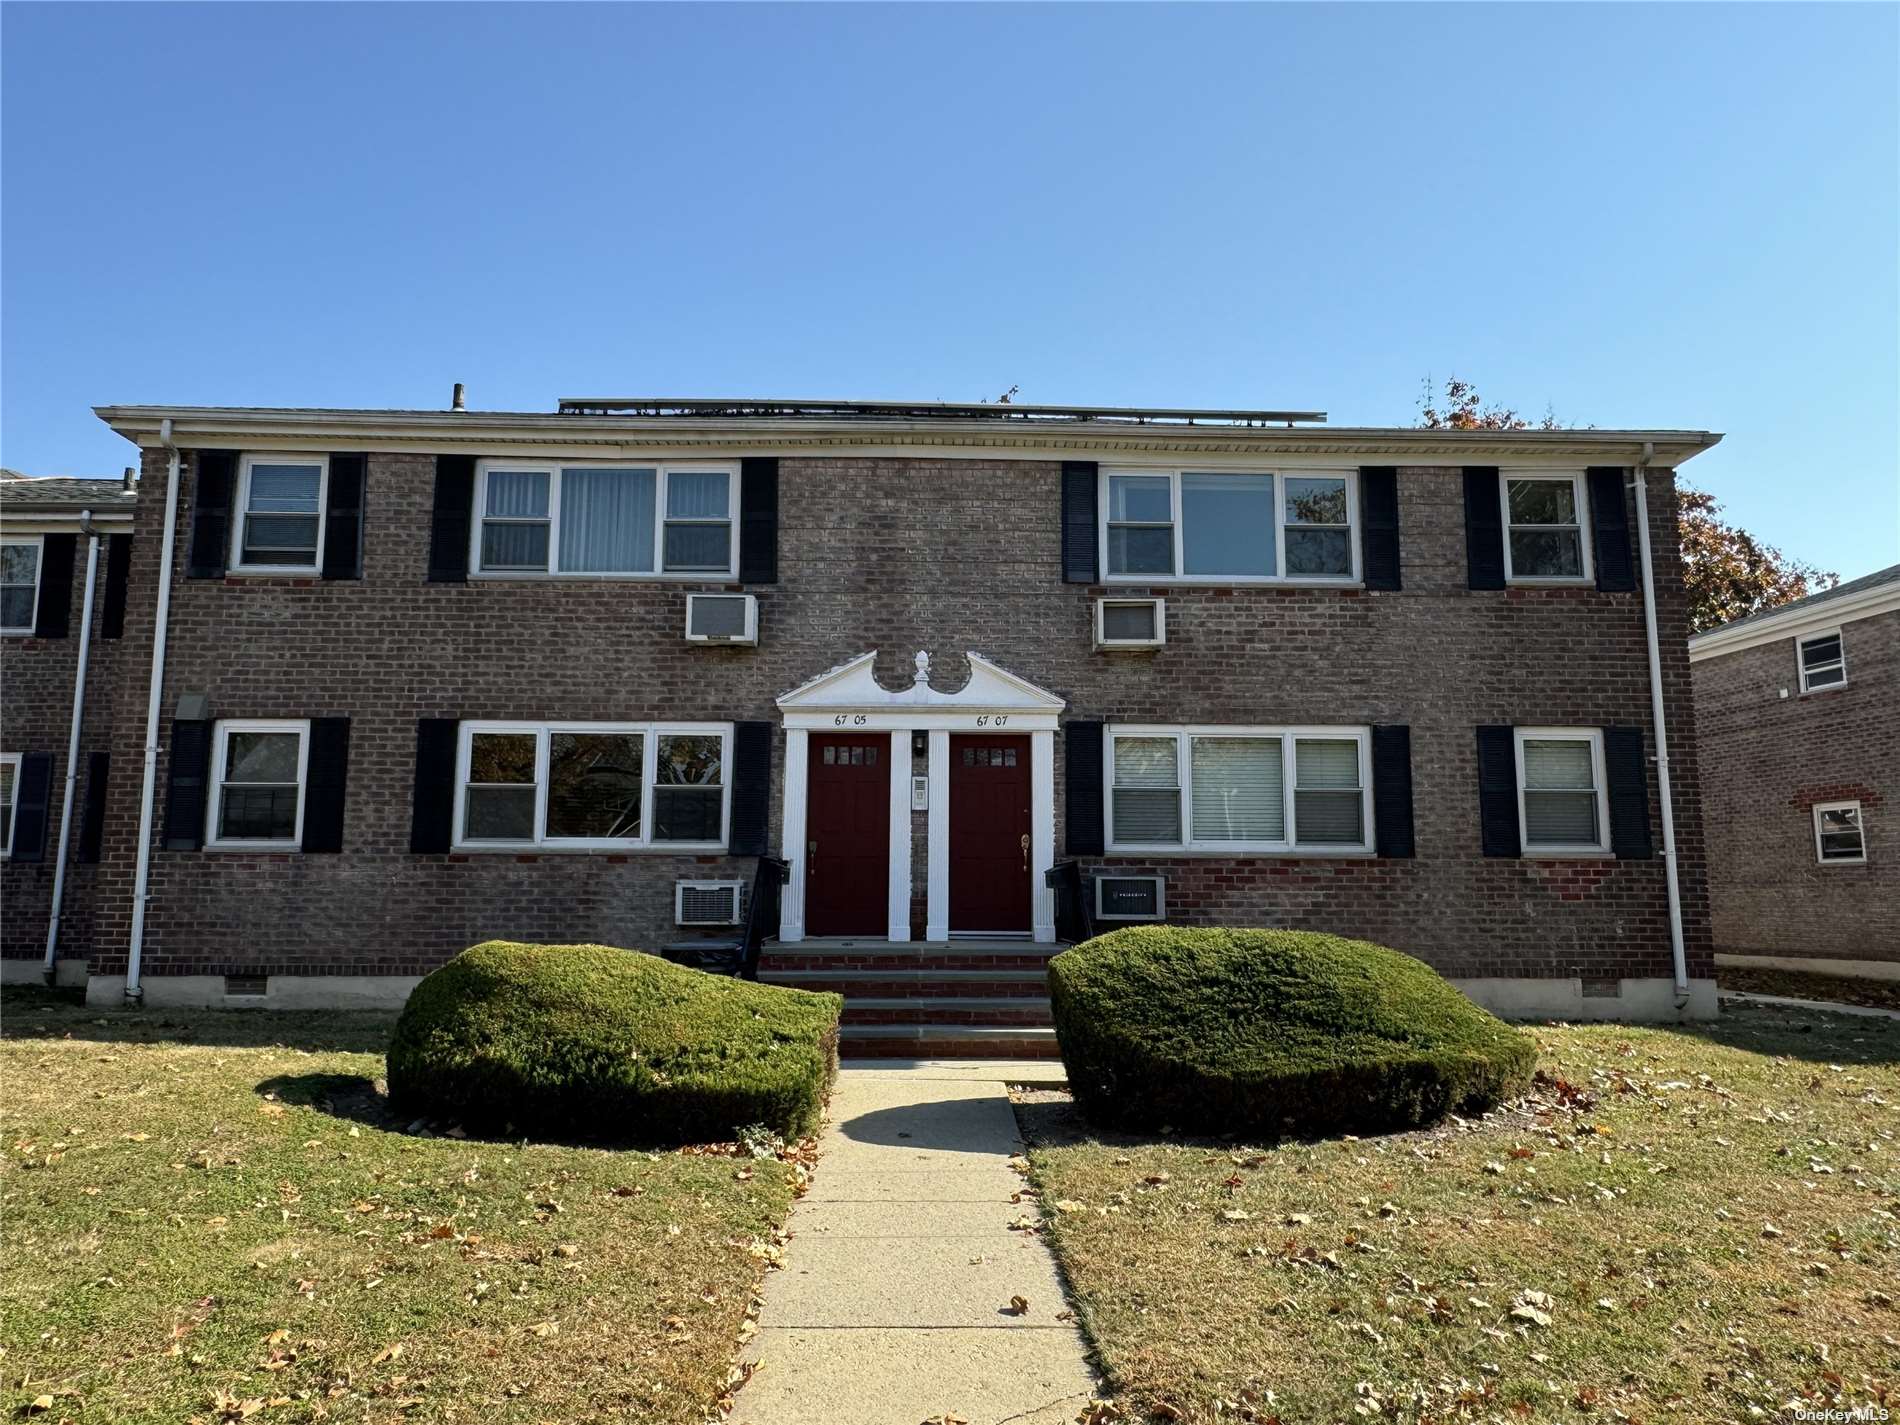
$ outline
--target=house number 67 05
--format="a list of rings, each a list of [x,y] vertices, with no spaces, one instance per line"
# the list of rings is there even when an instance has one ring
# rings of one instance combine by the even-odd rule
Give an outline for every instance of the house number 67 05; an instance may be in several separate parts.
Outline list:
[[[846,726],[848,721],[851,726],[864,726],[868,720],[868,715],[862,713],[854,715],[841,714],[835,715],[834,726]]]
[[[975,723],[976,727],[984,727],[993,724],[998,727],[1005,726],[1008,720],[1008,715],[985,715],[976,716]]]

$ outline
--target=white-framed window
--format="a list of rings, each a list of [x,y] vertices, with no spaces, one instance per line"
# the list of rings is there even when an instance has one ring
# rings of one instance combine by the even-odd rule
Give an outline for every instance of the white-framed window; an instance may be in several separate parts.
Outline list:
[[[1264,583],[1354,583],[1360,578],[1357,471],[1209,471],[1104,468],[1100,476],[1100,565],[1105,582]]]
[[[1582,583],[1594,578],[1584,479],[1580,472],[1555,474],[1517,470],[1500,471],[1500,497],[1505,529],[1504,547],[1506,579],[1518,583]]]
[[[231,568],[240,572],[313,572],[320,567],[329,461],[325,455],[245,453],[241,459],[234,505]]]
[[[1842,630],[1834,629],[1801,636],[1796,640],[1800,679],[1800,689],[1804,693],[1842,686],[1847,680]]]
[[[36,623],[41,555],[41,541],[39,536],[15,537],[0,541],[0,634],[32,634]]]
[[[208,846],[215,849],[293,849],[301,843],[310,723],[306,719],[219,720],[214,727]]]
[[[10,857],[13,838],[13,829],[16,801],[16,790],[21,760],[21,754],[0,754],[0,861]]]
[[[1518,728],[1514,731],[1522,850],[1528,856],[1599,854],[1609,851],[1608,801],[1601,729],[1588,728]]]
[[[1865,833],[1861,803],[1855,800],[1819,803],[1812,808],[1817,861],[1822,864],[1849,864],[1866,862]]]
[[[737,465],[677,465],[585,464],[494,459],[478,462],[470,569],[484,577],[697,578],[736,578],[736,525],[739,478]]]
[[[1369,729],[1363,727],[1119,726],[1109,728],[1109,750],[1104,771],[1110,854],[1164,854],[1172,852],[1247,854],[1367,853],[1373,845]]]
[[[454,843],[465,848],[627,849],[646,846],[696,850],[724,849],[729,819],[731,723],[465,722],[460,725]]]

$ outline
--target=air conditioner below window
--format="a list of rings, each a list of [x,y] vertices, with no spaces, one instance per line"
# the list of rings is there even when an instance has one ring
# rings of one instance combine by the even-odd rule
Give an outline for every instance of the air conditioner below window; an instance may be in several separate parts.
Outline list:
[[[755,596],[747,594],[688,594],[685,639],[691,642],[745,645],[757,645],[757,602]]]
[[[1163,646],[1166,642],[1165,625],[1165,601],[1160,598],[1127,598],[1105,597],[1096,600],[1095,645],[1098,649],[1149,649]]]
[[[1161,921],[1165,917],[1164,876],[1096,876],[1095,881],[1095,915],[1097,919],[1121,921]]]
[[[744,893],[744,881],[681,881],[676,883],[676,923],[682,926],[720,926],[735,925],[741,922]]]

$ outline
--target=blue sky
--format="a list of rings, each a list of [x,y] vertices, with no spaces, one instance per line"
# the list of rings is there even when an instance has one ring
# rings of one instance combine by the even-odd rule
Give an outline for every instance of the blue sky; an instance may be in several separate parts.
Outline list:
[[[1473,378],[1491,398],[1582,424],[1719,428],[1728,439],[1690,471],[1758,535],[1849,577],[1900,558],[1900,9],[1890,6],[791,7],[10,5],[0,15],[4,61],[0,460],[33,473],[114,473],[131,455],[88,411],[108,402],[439,407],[460,379],[479,408],[547,410],[561,394],[768,395],[982,399],[1017,384],[1028,401],[1320,408],[1337,423],[1412,424],[1424,375]]]

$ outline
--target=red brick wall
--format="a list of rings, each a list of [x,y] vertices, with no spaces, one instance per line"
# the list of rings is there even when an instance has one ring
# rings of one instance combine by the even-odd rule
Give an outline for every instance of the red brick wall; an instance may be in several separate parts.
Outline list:
[[[679,638],[687,587],[674,582],[425,583],[433,466],[428,456],[371,456],[363,581],[176,581],[162,744],[180,692],[206,692],[215,716],[351,716],[352,744],[344,854],[291,856],[156,851],[145,973],[424,971],[473,940],[498,935],[649,945],[673,938],[672,885],[678,877],[749,876],[750,862],[658,854],[413,856],[407,852],[417,717],[776,720],[775,696],[873,646],[886,685],[907,686],[914,652],[929,649],[938,687],[959,685],[971,649],[1066,698],[1074,717],[1208,722],[1409,723],[1413,730],[1418,859],[1404,862],[1171,859],[1161,864],[1182,919],[1323,927],[1383,939],[1457,974],[1668,974],[1662,861],[1590,863],[1586,874],[1479,855],[1474,725],[1649,723],[1641,595],[1572,591],[1466,591],[1461,478],[1455,469],[1400,472],[1405,592],[1169,589],[1169,647],[1147,657],[1095,653],[1090,643],[1093,589],[1061,583],[1057,464],[994,460],[784,459],[781,469],[780,584],[760,587],[760,648],[694,648]],[[1652,485],[1670,702],[1692,970],[1709,973],[1704,882],[1671,489],[1666,475]],[[93,968],[123,973],[136,805],[135,777],[118,786],[108,845],[114,880]],[[155,533],[138,541],[126,640],[141,712],[158,545]],[[114,752],[135,766],[139,727],[126,718]],[[148,461],[143,500],[161,501],[163,464]],[[177,565],[182,572],[190,493],[187,473]],[[1057,854],[1061,854],[1062,757],[1057,755]]]
[[[1793,636],[1693,663],[1701,762],[1705,822],[1720,829],[1709,849],[1715,947],[1723,952],[1900,961],[1900,669],[1900,610],[1842,625],[1848,680],[1844,686],[1801,694]],[[1861,800],[1868,858],[1865,864],[1818,864],[1810,808],[1819,801]]]

